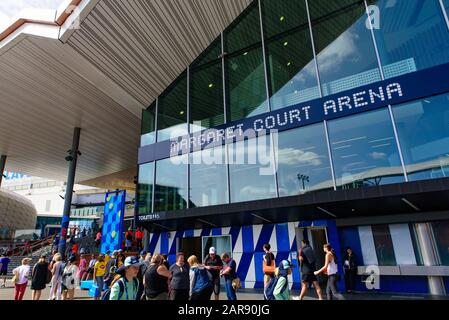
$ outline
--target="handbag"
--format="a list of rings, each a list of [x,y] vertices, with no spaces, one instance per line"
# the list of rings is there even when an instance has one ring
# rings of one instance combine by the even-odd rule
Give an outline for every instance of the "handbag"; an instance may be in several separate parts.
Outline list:
[[[89,291],[89,296],[92,297],[98,297],[100,293],[99,287],[95,284],[92,284],[92,285]]]
[[[239,277],[237,277],[233,279],[232,282],[232,286],[234,290],[237,290],[241,288],[241,281]]]
[[[272,260],[270,265],[267,265],[265,259],[263,262],[263,270],[264,274],[274,274],[275,272],[276,267],[275,266],[275,262],[276,261]]]
[[[11,281],[12,281],[13,284],[16,284],[18,282],[19,276],[18,278],[18,273],[16,273],[18,272],[14,273],[14,275]]]

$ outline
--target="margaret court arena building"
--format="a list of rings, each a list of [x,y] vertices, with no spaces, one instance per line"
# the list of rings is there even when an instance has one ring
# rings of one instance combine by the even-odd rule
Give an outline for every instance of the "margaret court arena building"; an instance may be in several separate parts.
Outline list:
[[[352,247],[359,263],[357,290],[366,291],[444,295],[449,291],[449,0],[337,0],[255,0],[221,34],[143,113],[141,142],[139,157],[137,223],[148,230],[147,250],[167,254],[172,264],[178,251],[204,257],[212,245],[219,253],[230,252],[237,263],[237,272],[245,288],[263,288],[262,245],[270,243],[278,263],[285,258],[293,261],[292,289],[299,289],[301,280],[297,260],[298,245],[301,239],[309,239],[320,263],[324,262],[323,244],[330,243],[341,257],[346,247]],[[367,288],[365,280],[373,268],[379,275],[375,288]]]

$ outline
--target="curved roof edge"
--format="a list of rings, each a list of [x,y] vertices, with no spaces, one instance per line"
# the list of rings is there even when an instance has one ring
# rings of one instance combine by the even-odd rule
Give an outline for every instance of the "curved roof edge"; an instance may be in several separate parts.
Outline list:
[[[44,10],[34,9],[25,10],[3,30],[0,30],[0,55],[4,52],[6,48],[11,46],[20,41],[21,37],[28,35],[44,37],[55,39],[59,39],[64,42],[68,39],[75,29],[79,28],[80,21],[83,20],[100,0],[65,0],[57,10]]]

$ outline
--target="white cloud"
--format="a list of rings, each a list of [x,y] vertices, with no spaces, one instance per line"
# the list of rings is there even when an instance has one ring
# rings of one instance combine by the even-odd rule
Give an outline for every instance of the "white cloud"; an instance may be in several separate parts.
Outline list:
[[[377,160],[382,159],[386,159],[387,157],[388,156],[384,153],[378,152],[373,152],[370,155],[373,159]]]
[[[321,166],[322,162],[317,154],[312,152],[305,152],[301,150],[290,148],[280,149],[278,159],[279,157],[279,164],[290,165],[295,165],[306,164],[314,166]]]

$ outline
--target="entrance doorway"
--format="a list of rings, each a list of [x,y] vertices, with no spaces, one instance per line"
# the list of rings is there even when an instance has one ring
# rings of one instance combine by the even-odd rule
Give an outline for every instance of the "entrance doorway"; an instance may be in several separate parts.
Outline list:
[[[182,252],[185,254],[185,258],[187,259],[191,256],[194,255],[198,258],[201,263],[202,259],[202,238],[200,237],[194,237],[190,238],[184,238],[180,239],[179,244],[180,252]]]
[[[308,227],[304,228],[297,228],[296,231],[297,246],[300,248],[302,239],[309,240],[310,244],[314,251],[316,259],[316,267],[319,268],[324,265],[325,261],[325,254],[323,250],[323,246],[328,243],[328,236],[326,227]]]
[[[215,247],[217,255],[220,255],[224,253],[228,253],[232,256],[232,243],[230,235],[226,235],[222,236],[213,236],[197,237],[185,238],[179,239],[179,251],[184,253],[186,258],[188,258],[192,255],[195,255],[202,264],[206,256],[208,255],[210,247]]]

